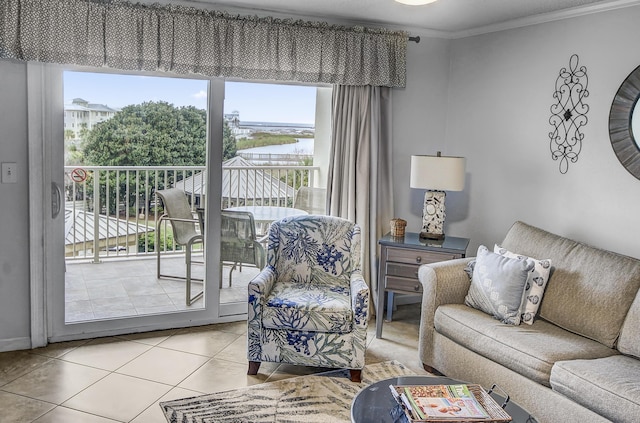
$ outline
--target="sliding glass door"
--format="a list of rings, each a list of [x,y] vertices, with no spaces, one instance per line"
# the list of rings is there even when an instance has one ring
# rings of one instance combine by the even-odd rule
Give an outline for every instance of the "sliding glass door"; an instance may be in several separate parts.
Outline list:
[[[220,265],[219,244],[224,82],[220,80],[127,74],[35,64],[31,71],[41,74],[30,81],[30,110],[43,110],[40,120],[44,164],[43,186],[49,186],[52,214],[45,213],[45,267],[51,271],[44,274],[49,342],[243,319],[247,306],[219,307]],[[177,223],[191,225],[203,240],[191,246],[192,292],[204,294],[190,305],[186,300],[186,247],[173,230],[172,221],[165,219],[168,209],[155,192],[179,187],[194,221]],[[199,178],[208,189],[197,192],[185,188],[184,181]]]

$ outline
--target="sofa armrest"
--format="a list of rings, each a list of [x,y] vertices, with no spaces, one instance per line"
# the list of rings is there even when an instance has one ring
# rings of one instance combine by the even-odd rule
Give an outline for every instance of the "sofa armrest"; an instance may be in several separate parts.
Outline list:
[[[441,304],[463,304],[470,285],[470,280],[464,269],[473,258],[464,258],[447,261],[422,265],[419,269],[418,277],[423,287],[423,293],[419,340],[419,353],[421,360],[424,365],[430,366],[432,362],[434,330],[434,318],[436,310]]]

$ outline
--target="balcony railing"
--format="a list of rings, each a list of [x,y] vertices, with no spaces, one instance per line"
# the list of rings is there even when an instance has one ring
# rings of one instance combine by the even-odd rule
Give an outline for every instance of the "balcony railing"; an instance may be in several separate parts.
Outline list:
[[[79,167],[65,166],[65,252],[67,260],[91,258],[95,262],[112,257],[148,256],[155,253],[157,247],[164,253],[181,253],[180,247],[174,244],[170,228],[165,220],[159,228],[156,222],[163,213],[162,204],[157,201],[155,191],[171,187],[182,188],[188,196],[192,210],[205,205],[207,177],[205,166],[143,166],[131,167],[85,166]],[[297,190],[302,186],[311,186],[319,171],[318,166],[223,166],[221,208],[243,205],[274,205],[292,207]],[[155,231],[160,231],[160,246],[155,245]]]

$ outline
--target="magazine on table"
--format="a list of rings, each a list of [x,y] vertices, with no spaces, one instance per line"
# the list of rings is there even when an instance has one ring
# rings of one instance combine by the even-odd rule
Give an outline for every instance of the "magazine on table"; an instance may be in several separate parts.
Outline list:
[[[402,403],[412,421],[426,421],[440,420],[458,421],[466,419],[488,419],[490,416],[465,384],[458,384],[454,385],[414,385],[390,386],[392,393],[398,402]]]

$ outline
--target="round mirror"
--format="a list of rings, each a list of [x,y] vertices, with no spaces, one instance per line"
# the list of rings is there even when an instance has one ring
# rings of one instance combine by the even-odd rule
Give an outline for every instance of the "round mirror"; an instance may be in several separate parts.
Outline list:
[[[631,112],[631,127],[632,139],[634,139],[637,146],[640,148],[640,107],[638,107],[639,102],[637,100]]]
[[[636,178],[640,179],[640,108],[635,108],[640,96],[640,65],[623,81],[615,96],[611,108],[609,118],[609,131],[611,143],[614,151],[618,159],[625,168]]]

